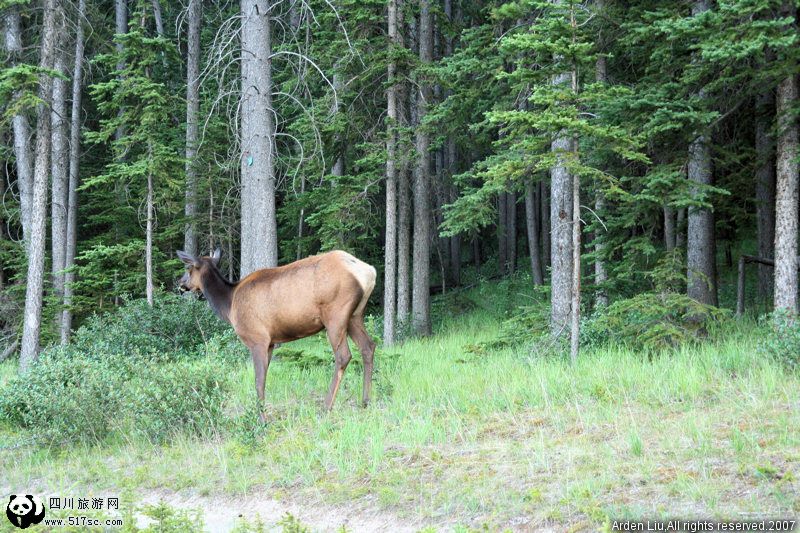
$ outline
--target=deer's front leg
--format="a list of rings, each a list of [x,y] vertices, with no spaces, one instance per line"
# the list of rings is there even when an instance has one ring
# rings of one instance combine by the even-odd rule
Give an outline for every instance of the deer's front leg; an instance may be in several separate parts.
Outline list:
[[[264,411],[265,385],[266,376],[270,362],[273,348],[271,343],[261,344],[251,347],[251,354],[253,359],[255,374],[255,384],[258,401],[259,416],[262,423],[266,423],[266,416]]]

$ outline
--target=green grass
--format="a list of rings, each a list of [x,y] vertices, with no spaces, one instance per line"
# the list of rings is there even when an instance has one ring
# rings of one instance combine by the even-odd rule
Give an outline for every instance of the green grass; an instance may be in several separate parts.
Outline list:
[[[320,407],[332,373],[328,366],[303,367],[280,360],[280,348],[268,374],[267,391],[269,424],[264,428],[255,422],[252,368],[245,358],[226,373],[234,386],[219,433],[209,438],[178,438],[165,446],[134,439],[58,448],[25,447],[2,453],[2,478],[7,485],[55,490],[87,486],[97,491],[166,489],[203,495],[244,494],[265,489],[274,498],[296,501],[324,499],[327,503],[389,510],[401,518],[439,527],[518,528],[546,525],[596,529],[609,518],[697,516],[735,518],[742,512],[773,510],[777,515],[800,512],[800,378],[758,353],[753,326],[747,323],[719,331],[705,344],[649,358],[616,346],[584,351],[574,368],[559,352],[543,355],[527,346],[480,355],[466,354],[463,346],[494,338],[505,305],[475,309],[444,322],[435,336],[377,352],[373,402],[366,410],[359,407],[362,371],[357,361],[349,366],[333,412],[327,415]],[[323,338],[310,338],[282,348],[322,354],[328,351]],[[26,437],[7,428],[0,430],[0,446]],[[14,372],[8,363],[0,367],[0,384]],[[477,302],[488,288],[472,295]]]

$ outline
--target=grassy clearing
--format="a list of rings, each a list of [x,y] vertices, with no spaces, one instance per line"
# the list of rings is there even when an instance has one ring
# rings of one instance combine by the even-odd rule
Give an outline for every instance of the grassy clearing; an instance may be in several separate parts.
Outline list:
[[[233,389],[217,432],[209,438],[180,437],[165,446],[132,439],[58,448],[24,447],[14,451],[13,467],[4,451],[2,477],[9,487],[38,487],[55,491],[89,487],[96,491],[175,490],[204,495],[242,495],[262,490],[279,499],[347,504],[355,508],[384,508],[417,525],[526,529],[547,525],[595,529],[610,517],[703,516],[736,519],[743,512],[767,512],[775,516],[800,513],[800,379],[757,351],[755,327],[746,324],[716,332],[711,342],[649,359],[621,348],[586,350],[575,368],[557,354],[531,357],[528,347],[478,355],[465,351],[463,346],[494,338],[505,306],[472,294],[479,307],[447,321],[436,336],[378,352],[373,405],[360,409],[361,367],[351,362],[333,413],[324,415],[320,406],[330,378],[329,366],[302,366],[280,359],[281,349],[324,355],[328,349],[323,338],[310,338],[279,349],[268,375],[269,426],[255,425],[252,370],[245,357],[223,373]],[[13,442],[26,436],[4,428],[0,441]],[[0,369],[0,383],[13,372],[8,364]]]

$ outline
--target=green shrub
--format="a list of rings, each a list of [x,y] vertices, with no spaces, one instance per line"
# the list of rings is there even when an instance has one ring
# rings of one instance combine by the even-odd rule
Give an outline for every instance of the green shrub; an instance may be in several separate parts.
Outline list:
[[[166,440],[177,432],[186,432],[203,435],[215,427],[220,418],[227,388],[220,365],[210,360],[203,360],[191,362],[180,362],[169,365],[153,365],[145,372],[137,372],[125,387],[126,402],[121,409],[122,418],[129,424],[131,432],[139,433],[152,440]]]
[[[29,429],[45,441],[52,442],[76,440],[91,441],[101,439],[111,431],[115,420],[112,414],[119,412],[122,401],[122,390],[125,379],[125,373],[116,368],[109,367],[97,360],[82,358],[50,357],[44,356],[27,374],[10,379],[0,391],[0,417],[13,425]]]
[[[762,324],[767,333],[761,337],[761,348],[776,359],[794,370],[800,367],[800,318],[786,311],[777,310],[762,319]]]
[[[87,356],[105,359],[111,356],[139,357],[156,361],[171,361],[204,354],[206,341],[215,335],[221,334],[231,328],[212,313],[207,303],[192,297],[183,297],[175,294],[163,293],[156,298],[152,307],[144,300],[133,300],[111,313],[91,316],[74,334],[69,349]]]
[[[653,352],[676,347],[681,344],[692,343],[705,336],[712,325],[726,319],[729,315],[728,311],[699,303],[685,295],[673,292],[649,292],[615,302],[606,308],[600,309],[592,316],[583,321],[581,332],[582,340],[586,345],[602,345],[608,343],[616,343],[624,345],[634,350]]]
[[[488,341],[464,346],[464,351],[477,355],[484,355],[490,352],[507,348],[519,346],[539,338],[549,330],[549,308],[542,305],[535,305],[521,308],[519,313],[502,322],[500,326],[498,336]]]
[[[0,391],[0,417],[13,425],[31,430],[42,442],[57,443],[73,441],[97,442],[117,432],[128,434],[134,432],[154,441],[168,440],[178,431],[200,434],[208,432],[220,420],[223,402],[229,388],[221,378],[220,361],[210,359],[164,363],[114,358],[107,361],[54,351],[43,356],[28,373],[10,379]]]

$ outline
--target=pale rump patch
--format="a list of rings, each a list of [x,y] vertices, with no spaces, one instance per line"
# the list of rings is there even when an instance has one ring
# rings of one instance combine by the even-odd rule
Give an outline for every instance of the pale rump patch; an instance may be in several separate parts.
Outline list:
[[[353,276],[359,284],[363,292],[363,296],[356,309],[353,315],[358,316],[362,315],[372,291],[374,290],[377,274],[375,268],[368,264],[343,251],[337,252],[341,257],[343,263],[346,268]]]

